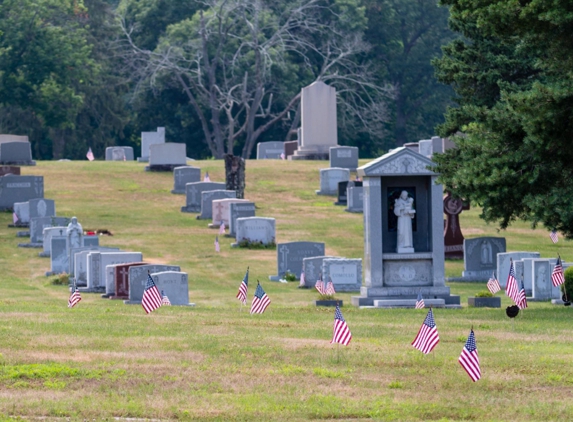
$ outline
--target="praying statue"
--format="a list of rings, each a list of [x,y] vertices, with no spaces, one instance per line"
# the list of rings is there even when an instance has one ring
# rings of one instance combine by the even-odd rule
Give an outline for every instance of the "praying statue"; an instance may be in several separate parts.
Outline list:
[[[413,198],[408,197],[408,192],[404,190],[401,193],[400,197],[395,200],[394,210],[394,214],[398,217],[397,222],[397,253],[413,253],[414,251],[413,245],[412,224],[412,220],[414,217],[416,212],[413,208]]]
[[[66,231],[68,242],[68,248],[75,248],[83,246],[82,244],[83,230],[81,224],[78,223],[76,217],[72,217],[71,221],[68,225]]]

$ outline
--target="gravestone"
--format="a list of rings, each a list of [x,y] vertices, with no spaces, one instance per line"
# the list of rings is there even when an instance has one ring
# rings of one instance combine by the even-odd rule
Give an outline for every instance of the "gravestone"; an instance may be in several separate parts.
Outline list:
[[[236,237],[237,221],[238,218],[254,217],[256,212],[255,203],[251,202],[245,202],[241,203],[232,203],[229,205],[230,213],[230,218],[228,227],[229,229],[229,237]]]
[[[298,147],[299,146],[298,141],[287,141],[283,143],[284,147],[284,151],[285,159],[286,159],[294,154]]]
[[[337,146],[335,147],[330,147],[329,153],[330,159],[330,168],[345,168],[355,172],[358,166],[359,152],[358,147],[342,146]]]
[[[16,215],[17,219],[15,226],[20,227],[25,227],[29,226],[30,218],[30,212],[29,201],[25,202],[18,202],[13,204],[13,210]]]
[[[269,142],[261,142],[257,144],[257,160],[264,159],[281,159],[281,154],[284,154],[284,143],[277,141],[273,141]]]
[[[441,306],[460,307],[460,298],[450,294],[450,288],[445,285],[444,247],[443,234],[443,186],[436,181],[439,175],[431,169],[436,165],[429,159],[405,147],[400,147],[357,169],[357,174],[363,181],[364,215],[364,286],[360,288],[361,296],[352,296],[352,305],[364,306],[392,307],[398,304],[414,308],[418,294],[439,300]],[[413,205],[416,212],[411,222],[412,248],[415,252],[398,252],[398,217],[394,211],[398,198],[402,197],[404,191],[414,200]]]
[[[553,287],[551,279],[551,274],[554,266],[557,260],[554,258],[549,259],[543,258],[525,258],[519,261],[523,262],[523,277],[525,290],[529,300],[536,301],[543,301],[561,298],[561,292],[559,287]]]
[[[70,220],[69,218],[65,217],[38,217],[30,219],[30,243],[35,244],[41,245],[43,241],[43,230],[48,227],[55,227],[66,226]]]
[[[453,197],[450,192],[447,192],[443,199],[443,210],[446,215],[445,225],[443,239],[444,237],[444,243],[445,257],[453,259],[464,259],[464,250],[463,246],[464,242],[464,237],[462,233],[459,218],[459,214],[464,210],[469,210],[470,208],[469,204],[465,204],[461,199]]]
[[[183,207],[181,207],[181,212],[193,213],[197,213],[201,212],[201,203],[202,195],[201,195],[203,191],[223,190],[227,189],[225,183],[212,182],[194,182],[192,183],[187,183],[185,187],[186,199],[186,205]]]
[[[407,148],[417,153],[419,153],[419,146],[418,142],[413,142],[411,143],[407,143],[403,144],[403,147]]]
[[[36,199],[32,199],[28,201],[29,207],[29,215],[30,219],[40,217],[51,217],[56,216],[55,201],[50,199],[45,199],[40,198]]]
[[[128,146],[113,146],[111,147],[107,147],[105,151],[105,161],[134,161],[134,155],[133,148]]]
[[[186,183],[201,182],[201,169],[196,167],[188,166],[175,167],[173,172],[174,178],[174,187],[171,193],[174,194],[185,194],[186,190]]]
[[[225,199],[218,199],[212,201],[212,223],[208,225],[211,228],[219,228],[222,221],[227,229],[230,225],[231,214],[230,209],[230,205],[236,203],[252,203],[249,201],[244,199],[229,198]]]
[[[333,205],[348,205],[348,189],[355,186],[362,187],[362,181],[344,181],[342,182],[338,182],[338,194],[337,201]]]
[[[258,242],[264,245],[270,245],[275,243],[275,218],[255,217],[248,217],[246,218],[238,218],[236,221],[236,243],[231,245],[236,248],[241,241]]]
[[[111,266],[115,268],[114,269],[115,294],[109,298],[112,299],[120,299],[125,300],[129,299],[129,268],[136,266],[145,265],[149,264],[145,262],[135,262],[133,263],[118,264]]]
[[[344,211],[355,213],[363,213],[363,188],[361,182],[360,186],[349,186],[347,189],[347,199],[348,203],[347,207]]]
[[[11,210],[13,209],[13,204],[19,202],[27,202],[31,199],[40,198],[44,198],[44,183],[43,176],[27,176],[8,175],[0,177],[0,211]]]
[[[106,266],[112,264],[142,261],[142,256],[141,252],[130,252],[116,251],[110,252],[94,251],[87,255],[87,290],[97,292],[105,292],[107,287],[106,284]]]
[[[237,193],[233,190],[212,190],[210,191],[203,191],[201,194],[201,211],[200,215],[195,218],[199,219],[212,219],[213,200],[231,198],[235,198]]]
[[[531,252],[520,251],[516,252],[497,253],[496,266],[497,270],[496,272],[499,283],[501,287],[505,287],[509,273],[510,264],[510,260],[513,260],[515,262],[521,260],[525,258],[540,258],[540,252]],[[523,265],[522,261],[519,265]],[[517,268],[516,273],[517,275]]]
[[[338,145],[337,129],[336,92],[335,88],[327,85],[321,81],[317,81],[306,87],[301,89],[301,128],[300,145],[290,159],[323,160],[327,160],[329,156],[329,148]]]
[[[430,140],[421,140],[418,142],[419,148],[419,154],[420,154],[428,158],[432,158],[432,141]]]
[[[0,176],[11,175],[20,175],[20,167],[18,166],[1,165],[0,168]]]
[[[329,168],[327,169],[320,169],[320,190],[315,191],[319,195],[337,195],[338,191],[338,183],[342,181],[350,181],[350,172],[348,169],[338,168]]]
[[[165,143],[161,144],[154,144],[150,145],[149,166],[144,167],[146,171],[173,171],[174,168],[181,166],[185,166],[187,162],[186,149],[186,144],[182,143]]]
[[[442,152],[444,152],[448,150],[456,147],[456,144],[453,142],[448,138],[443,138],[442,141]]]
[[[311,257],[303,258],[302,263],[302,268],[301,272],[304,272],[305,278],[305,287],[314,287],[318,278],[322,275],[322,271],[323,261],[330,258],[338,258],[331,256],[317,256]],[[300,277],[300,274],[297,275]]]
[[[9,142],[24,142],[28,143],[30,141],[29,140],[28,136],[24,135],[3,134],[0,134],[0,143]]]
[[[465,280],[478,280],[487,281],[496,270],[497,260],[497,253],[506,253],[506,240],[502,237],[481,237],[470,239],[464,239],[464,270],[461,277]]]
[[[324,256],[325,252],[325,244],[320,242],[298,241],[300,242],[295,242],[281,243],[277,244],[277,275],[269,276],[269,279],[273,281],[278,281],[283,278],[287,271],[295,275],[298,280],[302,271],[303,263],[303,259],[306,258],[320,256]]]
[[[28,165],[33,166],[37,163],[32,159],[31,144],[28,142],[0,142],[0,164],[5,165],[17,165],[15,166]]]
[[[193,306],[195,305],[189,302],[189,296],[188,273],[177,271],[165,271],[161,272],[157,272],[150,274],[159,291],[168,297],[172,306]]]
[[[132,266],[129,269],[129,299],[123,302],[127,304],[141,304],[144,290],[147,282],[148,272],[151,274],[168,271],[174,271],[179,272],[181,267],[176,266],[153,264],[148,265]]]
[[[76,266],[76,258],[79,257],[78,253],[86,251],[91,252],[115,252],[119,251],[119,248],[102,247],[96,245],[76,247],[70,249],[68,244],[68,250],[67,248],[68,257],[67,261],[68,265],[66,272],[70,275],[70,278],[75,278],[76,274],[75,272]],[[87,262],[85,267],[87,272]]]
[[[40,253],[39,256],[44,257],[51,257],[51,240],[53,236],[64,236],[65,234],[66,227],[62,226],[57,226],[55,227],[48,227],[43,229],[43,233],[42,237],[43,239],[42,243],[43,247],[43,252]]]
[[[322,269],[323,277],[323,281],[327,282],[332,280],[336,292],[351,292],[360,291],[362,284],[362,259],[346,259],[348,258],[336,259],[328,258],[323,260]]]
[[[69,274],[68,267],[68,258],[66,244],[67,240],[66,236],[52,236],[51,241],[51,266],[50,271],[46,273],[46,276],[65,273]]]
[[[88,262],[87,264],[88,255],[97,250],[95,249],[90,249],[74,253],[72,261],[73,263],[73,272],[69,275],[73,275],[76,285],[82,287],[87,285],[88,274],[87,270]]]
[[[158,127],[156,132],[141,132],[141,156],[137,161],[144,162],[148,162],[150,154],[150,146],[156,144],[161,144],[165,143],[165,127]]]
[[[107,267],[117,264],[123,264],[133,262],[142,262],[142,252],[108,252],[106,253],[101,253],[100,256],[99,285],[103,285],[105,289],[105,297],[109,297],[115,295],[115,274],[113,270],[109,271]],[[88,288],[90,285],[90,281],[88,278]],[[98,259],[96,256],[94,259]]]

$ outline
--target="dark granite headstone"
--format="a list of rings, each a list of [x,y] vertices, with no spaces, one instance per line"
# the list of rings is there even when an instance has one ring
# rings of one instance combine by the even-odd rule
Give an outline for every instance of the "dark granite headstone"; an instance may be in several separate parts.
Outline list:
[[[170,193],[177,194],[185,194],[185,188],[187,183],[200,182],[201,180],[201,169],[196,167],[188,166],[181,166],[175,168],[173,172],[174,178],[174,188]]]
[[[162,265],[150,264],[149,265],[133,266],[129,268],[129,300],[123,302],[127,304],[140,304],[142,299],[145,286],[147,281],[148,273],[152,274],[155,273],[167,271],[181,271],[179,266]]]
[[[325,250],[325,244],[320,242],[315,242],[302,241],[298,242],[280,243],[277,246],[277,276],[269,276],[269,280],[278,281],[283,277],[287,271],[295,275],[298,280],[302,271],[303,259],[306,258],[320,256],[324,256]]]
[[[30,142],[2,142],[0,145],[0,164],[7,165],[36,165],[35,161],[32,160],[31,146]]]
[[[18,166],[12,166],[6,165],[4,166],[0,166],[0,176],[9,175],[20,175],[20,167]]]
[[[249,217],[254,217],[256,209],[255,208],[255,203],[251,202],[245,202],[241,203],[233,203],[229,205],[230,210],[229,231],[229,237],[236,237],[236,232],[237,224],[236,222],[238,218]]]
[[[298,141],[286,141],[288,142],[284,142],[284,152],[285,158],[289,158],[288,157],[293,155],[294,153],[298,148]]]
[[[129,268],[136,266],[147,265],[149,264],[145,262],[133,262],[135,263],[119,264],[115,265],[114,271],[115,287],[115,295],[111,296],[110,299],[129,299]]]
[[[469,210],[469,204],[465,204],[462,199],[452,197],[451,193],[447,192],[443,199],[443,208],[446,215],[444,234],[444,250],[446,258],[463,259],[464,255],[463,245],[464,239],[461,229],[459,219],[459,214],[464,210]]]
[[[7,175],[0,177],[0,210],[13,210],[13,204],[17,202],[26,202],[32,199],[44,197],[44,181],[43,176],[28,176]]]
[[[464,239],[464,270],[462,274],[463,278],[484,280],[488,280],[496,270],[497,260],[497,253],[506,253],[506,239],[501,237],[480,237],[471,239]]]

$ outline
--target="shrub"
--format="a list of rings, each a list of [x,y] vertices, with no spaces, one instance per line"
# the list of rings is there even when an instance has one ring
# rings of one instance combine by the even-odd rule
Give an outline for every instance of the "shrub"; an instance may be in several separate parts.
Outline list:
[[[288,282],[293,282],[297,280],[295,274],[287,270],[284,275],[284,279]]]
[[[475,297],[493,297],[493,295],[490,291],[486,290],[484,290],[475,294]]]
[[[238,247],[242,248],[253,249],[274,249],[276,248],[276,244],[274,240],[270,243],[266,245],[264,244],[260,241],[254,241],[249,239],[243,238],[238,243]]]
[[[69,283],[69,275],[64,273],[62,273],[55,276],[57,277],[51,280],[51,284],[56,285],[68,285]]]
[[[563,293],[567,292],[567,299],[569,300],[573,299],[573,267],[568,267],[564,272],[564,276],[565,280],[564,284],[561,285],[561,290]]]

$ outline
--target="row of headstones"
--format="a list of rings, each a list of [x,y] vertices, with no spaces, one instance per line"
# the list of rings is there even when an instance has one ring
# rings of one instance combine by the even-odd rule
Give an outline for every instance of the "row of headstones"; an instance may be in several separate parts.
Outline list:
[[[9,135],[0,135],[0,164],[5,165],[36,165],[35,161],[32,158],[31,145],[27,136]]]
[[[327,169],[320,169],[320,189],[315,192],[319,195],[333,195],[337,196],[337,201],[333,203],[336,205],[347,205],[346,211],[359,213],[363,213],[363,192],[362,181],[357,180],[353,181],[350,180],[350,170],[343,168],[329,168]]]
[[[5,211],[9,210],[13,211],[15,203],[22,202],[26,202],[32,199],[39,198],[43,198],[44,194],[44,181],[42,176],[24,176],[20,175],[19,167],[8,166],[4,166],[0,168],[7,173],[0,174],[0,211]]]
[[[341,257],[325,256],[325,243],[301,241],[297,242],[279,243],[277,247],[277,275],[268,276],[271,281],[278,281],[285,278],[286,273],[293,274],[298,280],[304,272],[304,287],[314,287],[320,275],[324,281],[332,280],[336,292],[352,292],[359,291],[362,284],[362,259],[348,259]]]
[[[451,148],[455,148],[455,144],[447,138],[443,138],[435,136],[428,140],[421,140],[417,142],[408,143],[404,144],[404,147],[408,148],[428,158],[432,158],[433,154],[442,153]]]

